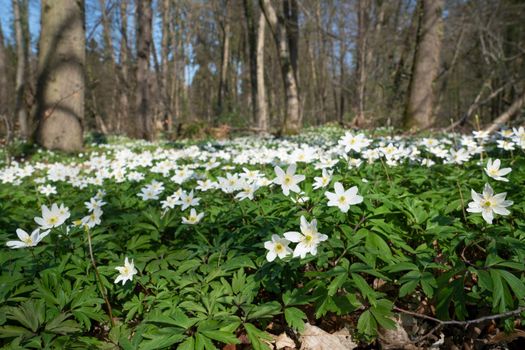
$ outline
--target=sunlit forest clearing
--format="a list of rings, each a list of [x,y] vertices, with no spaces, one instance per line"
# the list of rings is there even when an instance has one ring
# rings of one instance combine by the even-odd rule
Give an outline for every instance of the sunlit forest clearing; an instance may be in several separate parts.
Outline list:
[[[144,0],[0,0],[0,337],[1,349],[323,349],[523,349],[525,345],[525,59],[525,5],[522,1],[404,0]]]

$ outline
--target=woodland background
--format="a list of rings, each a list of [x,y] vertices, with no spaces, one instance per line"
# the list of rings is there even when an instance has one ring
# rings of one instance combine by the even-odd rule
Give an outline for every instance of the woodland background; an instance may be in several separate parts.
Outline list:
[[[164,136],[169,138],[198,136],[212,128],[235,129],[262,133],[291,134],[299,132],[303,126],[336,122],[346,126],[361,127],[391,126],[413,130],[460,127],[477,128],[516,117],[518,123],[523,120],[521,112],[525,98],[525,2],[518,0],[238,0],[145,0],[0,0],[0,113],[3,121],[0,131],[7,141],[14,137],[34,140],[48,148],[74,150],[82,148],[82,135],[87,131],[124,135],[151,140]],[[30,21],[38,14],[41,21]]]

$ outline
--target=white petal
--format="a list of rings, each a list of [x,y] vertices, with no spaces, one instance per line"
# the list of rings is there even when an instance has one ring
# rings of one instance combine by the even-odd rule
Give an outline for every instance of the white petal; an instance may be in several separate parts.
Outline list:
[[[483,196],[486,198],[488,197],[492,197],[494,193],[494,192],[491,186],[487,183],[484,188],[483,192]]]
[[[266,256],[267,261],[270,262],[274,261],[277,256],[277,254],[272,250],[268,251],[268,252]]]
[[[28,236],[29,238],[28,232],[27,234],[24,230],[20,229],[17,229],[16,232],[17,235],[20,240],[23,241],[27,240]]]
[[[298,185],[294,184],[295,185],[289,186],[289,190],[297,193],[301,192],[301,191]]]
[[[302,215],[300,218],[300,227],[302,232],[306,232],[304,231],[308,230],[309,224],[305,217]]]
[[[359,195],[356,195],[354,196],[350,198],[349,197],[348,203],[351,204],[358,204],[362,202],[363,202],[363,197]]]
[[[340,195],[344,193],[345,192],[344,188],[340,182],[335,182],[334,186],[335,192],[336,195]]]
[[[509,215],[510,213],[510,211],[503,207],[494,207],[493,209],[494,213],[502,215]]]
[[[492,210],[483,210],[482,212],[482,216],[484,219],[488,224],[492,224],[493,219],[493,215]]]
[[[20,248],[27,247],[27,246],[24,242],[18,241],[9,241],[5,244],[10,248],[15,249]]]
[[[295,231],[291,231],[283,234],[286,239],[292,242],[299,242],[305,237],[300,233]]]
[[[285,174],[283,170],[278,166],[277,165],[274,169],[275,172],[278,177],[281,178],[285,176]]]
[[[480,202],[482,200],[481,195],[476,192],[472,189],[471,190],[471,196],[472,200],[476,202]]]
[[[301,258],[305,258],[306,254],[311,250],[307,247],[301,242],[296,247],[293,253],[293,256],[296,257],[300,256]]]
[[[294,175],[296,170],[296,164],[294,163],[295,164],[291,164],[288,168],[286,172],[289,175]]]

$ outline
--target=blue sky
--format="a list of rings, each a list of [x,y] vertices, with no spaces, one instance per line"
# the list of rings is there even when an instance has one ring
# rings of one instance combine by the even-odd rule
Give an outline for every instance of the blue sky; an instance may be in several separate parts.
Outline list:
[[[86,26],[86,35],[88,39],[93,38],[100,43],[102,42],[102,26],[99,20],[100,19],[101,11],[99,4],[99,0],[85,0]],[[12,0],[0,0],[0,21],[6,42],[9,44],[14,44],[13,22]],[[29,26],[31,34],[31,47],[35,53],[40,30],[40,12],[41,0],[29,0]],[[161,48],[161,20],[158,14],[153,20],[153,34],[157,51]],[[186,83],[190,82],[196,72],[197,66],[191,65],[186,67]],[[130,3],[128,10],[128,26],[132,27],[134,20],[134,10]],[[118,46],[119,40],[119,32],[117,28],[114,28],[113,35],[113,44]],[[133,45],[132,33],[129,33],[129,42]],[[156,6],[157,0],[153,0],[153,6]],[[116,56],[118,58],[118,50],[115,50]],[[111,0],[106,0],[107,4]]]

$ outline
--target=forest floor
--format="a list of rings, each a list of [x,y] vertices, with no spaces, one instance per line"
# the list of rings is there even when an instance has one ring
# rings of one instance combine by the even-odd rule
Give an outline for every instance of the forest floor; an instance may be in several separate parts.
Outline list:
[[[0,342],[1,348],[222,349],[524,349],[525,279],[525,131],[521,128],[488,135],[476,132],[472,135],[444,134],[418,138],[392,135],[390,131],[352,132],[334,127],[307,129],[303,134],[286,138],[241,137],[226,140],[142,142],[117,137],[88,139],[84,153],[72,156],[17,144],[10,150],[16,157],[8,164],[0,164]]]

